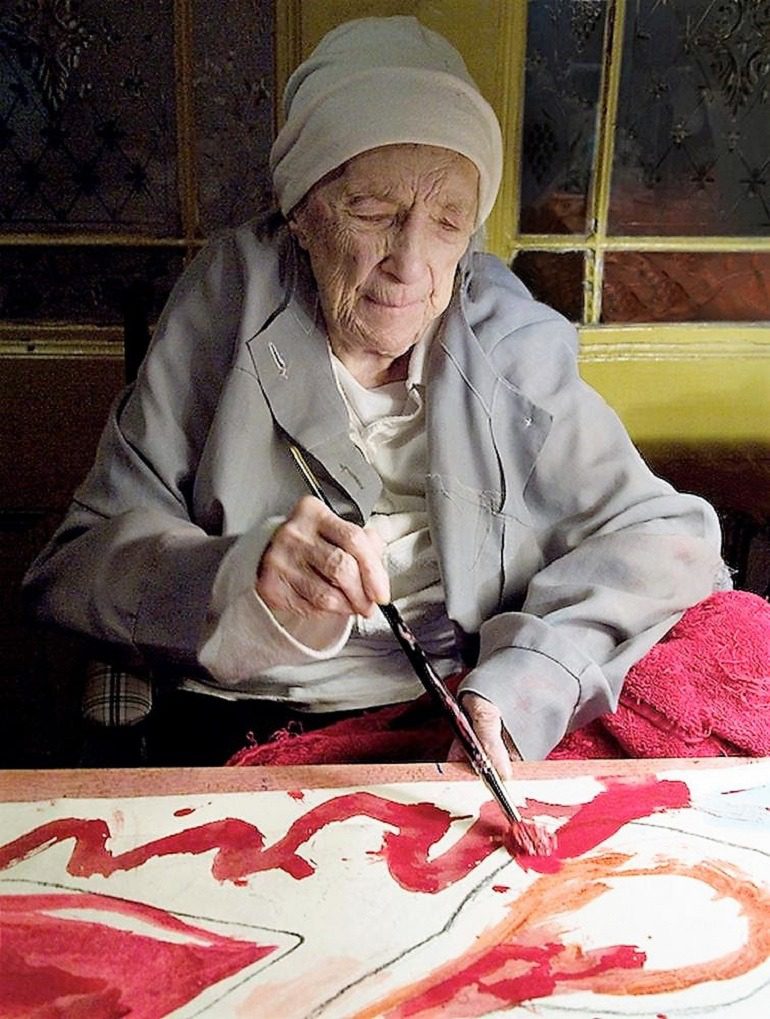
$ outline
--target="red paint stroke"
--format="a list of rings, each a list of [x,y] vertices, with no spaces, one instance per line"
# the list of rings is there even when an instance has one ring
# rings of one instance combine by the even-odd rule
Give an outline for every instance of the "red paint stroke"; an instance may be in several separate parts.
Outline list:
[[[195,812],[195,808],[181,808],[174,811],[172,816],[178,817],[182,817],[191,815]]]
[[[458,840],[442,854],[429,859],[429,849],[445,835],[453,819],[449,812],[429,803],[398,803],[365,791],[336,796],[310,810],[292,824],[284,837],[267,847],[260,829],[240,819],[226,818],[165,836],[114,856],[106,844],[112,835],[105,820],[66,818],[44,824],[0,848],[0,869],[5,869],[59,842],[75,839],[67,870],[73,876],[109,875],[139,867],[152,858],[183,854],[197,855],[215,851],[211,869],[216,880],[240,883],[251,874],[277,869],[298,880],[311,876],[316,868],[296,851],[327,825],[363,815],[397,830],[384,832],[379,854],[396,882],[409,891],[436,893],[461,879],[505,843],[505,831],[496,802],[483,803],[478,818]],[[551,854],[540,858],[518,853],[515,858],[522,868],[549,874],[558,870],[564,861],[593,849],[625,824],[660,811],[688,806],[689,790],[685,782],[650,778],[638,780],[605,780],[604,787],[589,803],[574,806],[572,816],[559,827]]]
[[[500,944],[460,968],[452,975],[395,1010],[375,1014],[401,1019],[413,1016],[442,1014],[453,1017],[485,1015],[487,1005],[479,1012],[480,998],[495,1002],[498,1009],[500,1005],[511,1006],[533,999],[551,996],[563,982],[588,982],[592,976],[612,970],[625,970],[643,967],[645,955],[629,945],[581,952],[579,962],[574,953],[558,942],[541,946]],[[452,1010],[440,1013],[435,1010],[448,1008]]]
[[[680,809],[690,805],[690,790],[684,782],[647,779],[629,783],[617,780],[606,780],[606,789],[584,805],[558,829],[556,850],[552,855],[540,857],[528,856],[521,861],[530,869],[542,873],[552,873],[558,870],[563,860],[574,858],[607,840],[629,822],[663,811]]]
[[[499,893],[504,893],[510,891],[510,886],[503,884],[494,884],[492,887],[492,891]]]
[[[288,795],[292,798],[296,800],[303,800],[305,796],[305,792],[299,788],[295,790],[288,790]]]
[[[182,920],[159,908],[93,893],[13,894],[0,898],[0,973],[0,1014],[6,1019],[66,1017],[70,1019],[117,1019],[130,1014],[131,1019],[159,1019],[197,997],[204,990],[274,952],[276,945],[249,942],[217,934]],[[121,929],[132,924],[141,923],[141,930]],[[89,911],[77,918],[77,911]]]
[[[761,966],[770,956],[770,894],[730,865],[706,862],[690,865],[667,859],[648,867],[629,867],[629,855],[607,853],[567,862],[559,874],[543,874],[509,905],[505,919],[475,936],[473,946],[457,958],[448,959],[420,979],[399,988],[354,1015],[350,1019],[406,1019],[445,1016],[462,1019],[510,1009],[526,1001],[576,991],[619,996],[657,995],[679,991],[698,984],[735,979]],[[734,898],[748,924],[743,944],[721,956],[671,969],[647,969],[645,952],[631,945],[615,945],[586,949],[575,939],[576,912],[595,899],[612,893],[612,880],[676,875],[702,882],[714,892],[714,899]],[[670,925],[671,916],[661,915],[661,929]]]

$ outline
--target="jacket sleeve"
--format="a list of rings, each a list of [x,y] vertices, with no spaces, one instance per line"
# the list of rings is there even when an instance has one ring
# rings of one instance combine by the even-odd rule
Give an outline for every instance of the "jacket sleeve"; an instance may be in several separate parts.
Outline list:
[[[352,627],[352,617],[320,622],[310,617],[301,622],[291,634],[281,626],[254,589],[257,567],[271,534],[284,518],[269,518],[238,540],[223,558],[213,584],[208,610],[200,641],[199,661],[217,684],[225,688],[232,687],[276,665],[296,665],[332,658],[340,652],[349,638]]]
[[[27,572],[24,587],[25,598],[40,620],[60,626],[106,646],[127,665],[169,665],[228,686],[255,669],[331,657],[346,639],[350,627],[340,626],[340,633],[307,634],[316,643],[308,647],[281,628],[253,590],[258,564],[279,519],[258,519],[242,533],[225,534],[216,506],[203,512],[195,508],[196,473],[226,379],[231,375],[238,343],[260,325],[259,314],[268,319],[283,291],[274,280],[262,281],[253,235],[245,230],[210,244],[189,268],[173,291],[135,383],[116,399],[100,441],[94,466],[75,496],[63,523]],[[277,269],[275,256],[263,259],[266,278]],[[254,310],[249,317],[243,308],[248,302]]]
[[[29,569],[24,581],[24,599],[38,618],[118,649],[129,664],[140,664],[148,653],[179,664],[191,664],[219,563],[237,539],[209,534],[192,520],[191,503],[195,465],[217,398],[219,385],[231,357],[238,317],[237,283],[231,246],[214,244],[198,257],[176,286],[160,320],[152,344],[135,384],[127,388],[113,404],[91,471],[76,493],[63,523]]]
[[[116,399],[101,437],[93,467],[76,494],[62,524],[27,572],[23,592],[28,607],[42,622],[51,623],[105,645],[128,665],[159,663],[195,670],[198,665],[198,646],[210,616],[211,593],[223,560],[249,562],[253,572],[269,536],[256,527],[254,535],[223,535],[215,522],[195,520],[194,491],[196,469],[223,383],[229,371],[241,322],[245,278],[234,235],[229,235],[203,250],[177,284],[157,326],[151,347],[135,382]]]
[[[521,605],[493,616],[481,625],[479,660],[461,688],[484,696],[499,707],[510,735],[524,759],[544,759],[567,732],[616,707],[626,672],[672,627],[684,610],[730,581],[720,555],[720,531],[715,511],[701,498],[680,493],[652,474],[633,445],[619,419],[598,394],[579,379],[574,357],[563,343],[555,378],[536,395],[551,417],[550,429],[523,489],[523,497],[542,563],[529,581]],[[542,328],[535,354],[544,379]],[[538,370],[533,363],[523,374],[535,375]],[[550,330],[571,327],[548,322]]]

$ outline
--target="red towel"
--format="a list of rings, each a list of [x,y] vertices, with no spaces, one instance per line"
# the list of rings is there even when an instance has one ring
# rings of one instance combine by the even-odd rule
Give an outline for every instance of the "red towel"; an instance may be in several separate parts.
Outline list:
[[[304,732],[294,723],[273,735],[269,742],[247,746],[233,756],[227,764],[237,766],[360,763],[396,763],[425,762],[445,760],[452,740],[452,735],[444,719],[438,716],[427,694],[414,701],[365,711],[325,727]]]
[[[630,757],[770,756],[770,606],[759,596],[745,592],[719,592],[691,608],[663,639],[627,674],[616,713],[602,717],[603,726],[615,737]]]
[[[630,670],[624,685],[618,710],[565,737],[550,755],[550,759],[578,759],[631,757],[770,756],[770,606],[758,596],[744,592],[719,592],[688,610],[662,641]],[[452,738],[452,732],[426,695],[413,702],[372,710],[307,733],[292,729],[279,731],[268,743],[244,747],[228,763],[235,766],[340,763],[394,763],[445,760]]]

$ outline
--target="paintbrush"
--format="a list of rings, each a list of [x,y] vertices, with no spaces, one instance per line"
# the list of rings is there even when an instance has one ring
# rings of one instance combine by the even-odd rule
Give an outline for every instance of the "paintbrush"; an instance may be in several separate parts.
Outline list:
[[[437,704],[453,730],[471,765],[497,803],[509,825],[512,840],[524,854],[535,856],[547,855],[551,847],[551,839],[532,822],[525,821],[509,796],[501,778],[486,752],[461,705],[432,666],[425,652],[393,603],[378,605],[421,683]],[[311,493],[325,504],[332,512],[336,512],[300,450],[290,442],[290,452]]]

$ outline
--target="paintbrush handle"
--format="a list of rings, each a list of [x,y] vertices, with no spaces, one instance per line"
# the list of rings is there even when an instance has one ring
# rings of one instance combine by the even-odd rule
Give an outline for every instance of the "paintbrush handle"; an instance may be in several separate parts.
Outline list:
[[[451,726],[472,766],[498,804],[510,822],[522,824],[522,817],[510,799],[499,775],[486,752],[462,707],[430,663],[424,650],[393,604],[379,605],[398,641],[412,665],[414,671],[427,691],[438,704]]]
[[[394,605],[390,603],[379,606],[391,629],[410,662],[417,677],[437,703],[450,724],[472,766],[498,804],[509,821],[518,825],[522,824],[521,816],[509,797],[499,776],[461,706],[432,667],[424,651]],[[297,466],[312,494],[334,512],[334,508],[298,447],[290,442],[289,448]]]

